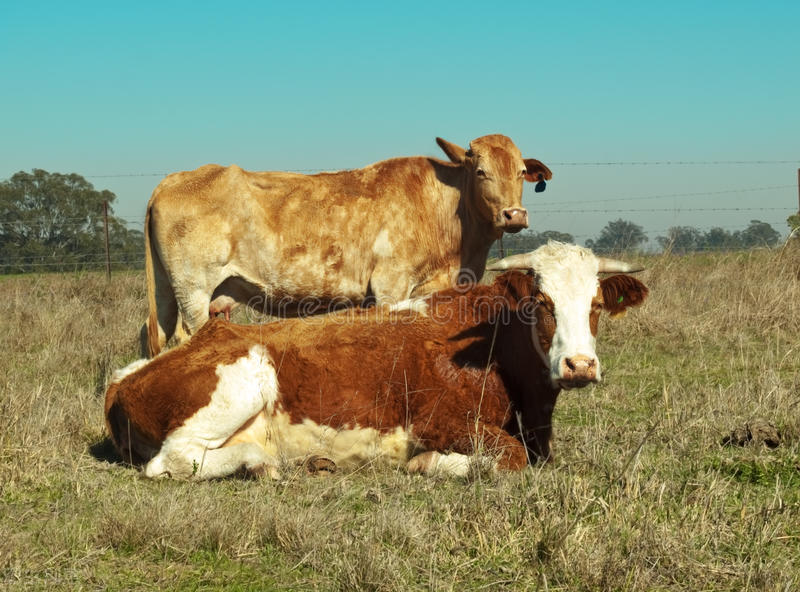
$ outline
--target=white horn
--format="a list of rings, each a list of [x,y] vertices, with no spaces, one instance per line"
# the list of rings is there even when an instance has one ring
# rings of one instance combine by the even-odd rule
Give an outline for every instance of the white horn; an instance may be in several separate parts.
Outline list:
[[[627,273],[643,271],[645,267],[634,265],[618,260],[602,257],[597,257],[599,266],[598,269],[598,273]]]
[[[491,271],[514,269],[532,269],[533,267],[532,261],[530,257],[531,253],[524,253],[522,254],[510,255],[487,266],[486,269]]]

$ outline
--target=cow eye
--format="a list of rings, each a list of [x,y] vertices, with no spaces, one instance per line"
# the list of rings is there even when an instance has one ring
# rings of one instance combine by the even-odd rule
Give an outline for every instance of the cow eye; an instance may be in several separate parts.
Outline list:
[[[527,173],[527,169],[522,169],[520,172],[520,177],[524,177]]]

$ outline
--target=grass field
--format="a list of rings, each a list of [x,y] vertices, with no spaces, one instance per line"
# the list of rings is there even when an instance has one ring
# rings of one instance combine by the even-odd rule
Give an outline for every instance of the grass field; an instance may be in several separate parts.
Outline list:
[[[648,270],[639,276],[652,288],[648,303],[619,320],[602,319],[598,347],[606,381],[600,386],[562,393],[555,413],[554,463],[515,474],[477,475],[469,480],[425,478],[375,466],[322,478],[290,473],[283,481],[222,481],[202,483],[142,480],[136,471],[118,464],[104,432],[102,413],[105,383],[111,371],[138,357],[138,329],[146,314],[143,275],[117,274],[109,285],[102,274],[0,277],[0,588],[24,590],[224,589],[241,590],[800,590],[800,250],[644,258]],[[731,431],[757,416],[773,423],[783,436],[779,447],[721,445]]]

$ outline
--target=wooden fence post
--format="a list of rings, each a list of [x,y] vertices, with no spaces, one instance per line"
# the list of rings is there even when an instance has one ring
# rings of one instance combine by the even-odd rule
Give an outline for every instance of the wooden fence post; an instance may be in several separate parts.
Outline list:
[[[104,217],[105,241],[106,263],[106,269],[107,281],[110,282],[111,276],[110,253],[109,246],[108,215],[108,201],[103,201]]]

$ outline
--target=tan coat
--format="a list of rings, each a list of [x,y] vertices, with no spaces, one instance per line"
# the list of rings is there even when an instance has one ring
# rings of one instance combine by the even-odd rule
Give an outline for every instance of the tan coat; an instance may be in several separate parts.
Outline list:
[[[469,151],[437,138],[451,162],[425,157],[397,158],[379,162],[361,169],[311,175],[277,172],[248,172],[236,166],[207,165],[196,170],[171,174],[155,189],[148,206],[145,225],[149,318],[142,331],[143,355],[155,356],[174,333],[181,341],[197,331],[213,313],[228,313],[237,303],[247,303],[279,316],[324,312],[342,306],[397,302],[451,286],[460,281],[477,281],[482,277],[489,246],[505,232],[516,232],[528,226],[527,211],[520,205],[524,180],[536,182],[539,191],[553,174],[539,160],[524,159],[512,141],[503,135],[490,135],[472,141]]]

